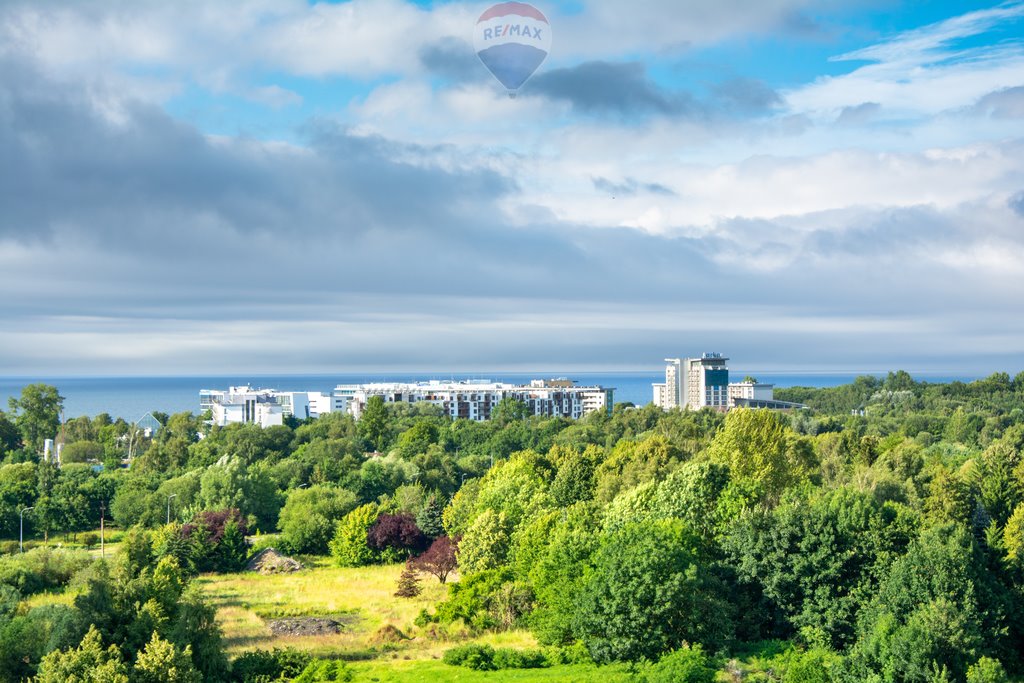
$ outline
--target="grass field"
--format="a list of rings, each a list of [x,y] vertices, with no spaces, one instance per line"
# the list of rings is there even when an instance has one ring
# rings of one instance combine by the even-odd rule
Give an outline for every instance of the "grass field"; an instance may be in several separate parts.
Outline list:
[[[321,655],[356,660],[381,659],[394,662],[413,660],[436,660],[456,642],[483,642],[498,647],[532,648],[537,645],[529,632],[515,631],[473,638],[463,629],[417,628],[413,622],[422,609],[430,608],[447,596],[447,588],[432,577],[423,577],[421,595],[413,599],[393,597],[403,565],[360,568],[338,568],[321,559],[313,566],[295,573],[266,576],[251,572],[200,577],[197,582],[215,608],[231,654],[253,649],[271,649],[275,647],[290,647]],[[270,631],[266,619],[301,616],[331,616],[346,624],[341,634],[320,636],[277,636]],[[409,638],[396,642],[379,642],[374,636],[385,626],[393,626]]]
[[[380,662],[352,665],[356,682],[403,683],[430,683],[439,682],[480,683],[499,681],[513,683],[553,682],[586,683],[616,683],[630,681],[634,678],[625,667],[608,666],[603,668],[591,665],[561,666],[543,669],[507,670],[492,672],[479,672],[459,667],[452,667],[436,661]]]

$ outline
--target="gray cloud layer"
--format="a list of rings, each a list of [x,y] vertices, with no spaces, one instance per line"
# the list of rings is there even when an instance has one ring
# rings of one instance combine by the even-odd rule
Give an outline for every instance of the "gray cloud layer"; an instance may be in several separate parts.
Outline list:
[[[449,150],[362,136],[324,121],[308,124],[303,148],[204,136],[150,105],[103,98],[53,82],[24,62],[0,61],[0,242],[1,372],[120,372],[323,369],[360,366],[432,368],[655,364],[665,354],[719,347],[754,364],[946,367],[975,344],[989,353],[987,363],[1019,363],[1023,358],[1020,296],[1000,278],[943,260],[952,249],[963,254],[994,239],[974,230],[979,218],[1007,226],[997,237],[1021,249],[1020,197],[996,207],[973,206],[946,213],[929,207],[856,207],[839,215],[722,220],[709,234],[684,227],[660,237],[627,228],[569,223],[523,204],[515,181],[467,157],[453,167]],[[608,111],[633,92],[641,112],[691,107],[658,90],[637,66],[594,64],[540,80],[581,106]],[[591,181],[598,190],[664,195],[658,183]],[[600,72],[618,78],[614,102],[595,91]],[[735,101],[769,107],[774,99],[764,94]]]

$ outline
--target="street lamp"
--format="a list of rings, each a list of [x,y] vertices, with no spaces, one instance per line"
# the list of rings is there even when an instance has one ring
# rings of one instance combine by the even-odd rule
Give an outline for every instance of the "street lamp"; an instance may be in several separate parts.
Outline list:
[[[106,502],[101,500],[100,505],[101,519],[100,532],[101,558],[105,558],[105,537],[104,533],[105,523],[105,518]]]
[[[167,519],[166,523],[169,524],[170,520],[170,511],[171,499],[177,497],[177,494],[169,494],[167,502]]]
[[[19,549],[22,554],[24,552],[23,547],[23,521],[25,512],[33,510],[34,506],[30,507],[27,507],[21,510],[20,513],[19,541]]]

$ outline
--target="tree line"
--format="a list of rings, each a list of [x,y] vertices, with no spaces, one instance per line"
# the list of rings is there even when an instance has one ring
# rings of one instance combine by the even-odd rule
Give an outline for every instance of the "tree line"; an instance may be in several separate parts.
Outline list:
[[[578,652],[593,662],[664,662],[665,671],[691,669],[698,681],[720,669],[744,675],[738,656],[756,644],[770,654],[770,681],[1003,681],[1024,673],[1024,377],[1000,374],[972,383],[928,384],[901,372],[833,388],[779,390],[778,398],[806,403],[812,409],[788,414],[749,410],[685,412],[618,404],[611,415],[595,413],[577,421],[527,416],[521,404],[505,401],[488,424],[450,419],[433,408],[371,401],[360,422],[340,413],[280,427],[210,427],[190,413],[161,417],[162,427],[127,468],[39,462],[30,451],[53,423],[25,417],[32,403],[19,401],[0,422],[5,458],[0,470],[0,497],[7,518],[18,506],[43,508],[32,522],[48,533],[94,528],[101,504],[124,528],[136,528],[149,540],[153,562],[172,565],[185,579],[203,571],[234,571],[245,561],[253,535],[279,532],[278,542],[287,552],[324,555],[345,566],[410,561],[422,571],[444,564],[443,581],[457,573],[446,600],[420,615],[419,625],[460,623],[476,631],[529,628],[543,646]],[[100,644],[122,646],[121,664],[136,661],[154,633],[180,651],[195,646],[155,629],[123,650],[127,631],[97,629]],[[63,448],[106,454],[105,420],[80,418]],[[452,661],[487,661],[463,652]]]

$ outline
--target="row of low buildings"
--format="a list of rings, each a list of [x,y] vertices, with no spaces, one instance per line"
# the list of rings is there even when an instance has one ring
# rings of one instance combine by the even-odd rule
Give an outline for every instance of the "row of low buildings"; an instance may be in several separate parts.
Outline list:
[[[680,358],[666,359],[665,382],[653,384],[653,403],[667,411],[674,408],[697,410],[704,408],[725,411],[739,407],[779,410],[789,410],[805,408],[802,404],[774,400],[774,385],[749,380],[733,383],[729,379],[728,359],[719,353],[705,353],[697,358]]]
[[[614,389],[598,386],[582,387],[567,379],[534,380],[528,386],[482,380],[339,385],[332,393],[280,391],[243,386],[222,390],[201,390],[200,395],[200,410],[210,412],[212,423],[219,426],[235,423],[257,424],[266,427],[283,424],[285,417],[316,418],[327,413],[336,412],[349,413],[358,420],[371,397],[379,396],[387,403],[424,403],[438,406],[453,419],[488,420],[492,411],[502,399],[510,398],[522,401],[532,415],[555,417],[579,418],[596,411],[611,412]]]
[[[578,386],[569,379],[535,380],[521,385],[484,380],[377,383],[339,385],[331,393],[282,391],[241,386],[225,390],[201,390],[200,411],[210,411],[212,424],[223,426],[233,423],[258,424],[265,427],[283,424],[285,418],[317,418],[327,413],[340,412],[360,418],[370,398],[378,395],[386,403],[424,403],[438,406],[452,418],[486,422],[501,399],[510,398],[522,401],[532,415],[576,419],[597,411],[611,412],[614,389],[600,386]],[[775,400],[773,385],[754,381],[730,382],[728,360],[720,353],[706,353],[697,358],[666,359],[665,381],[653,384],[653,403],[664,409],[699,410],[703,408],[725,411],[739,407],[779,410],[801,409],[803,405]]]

